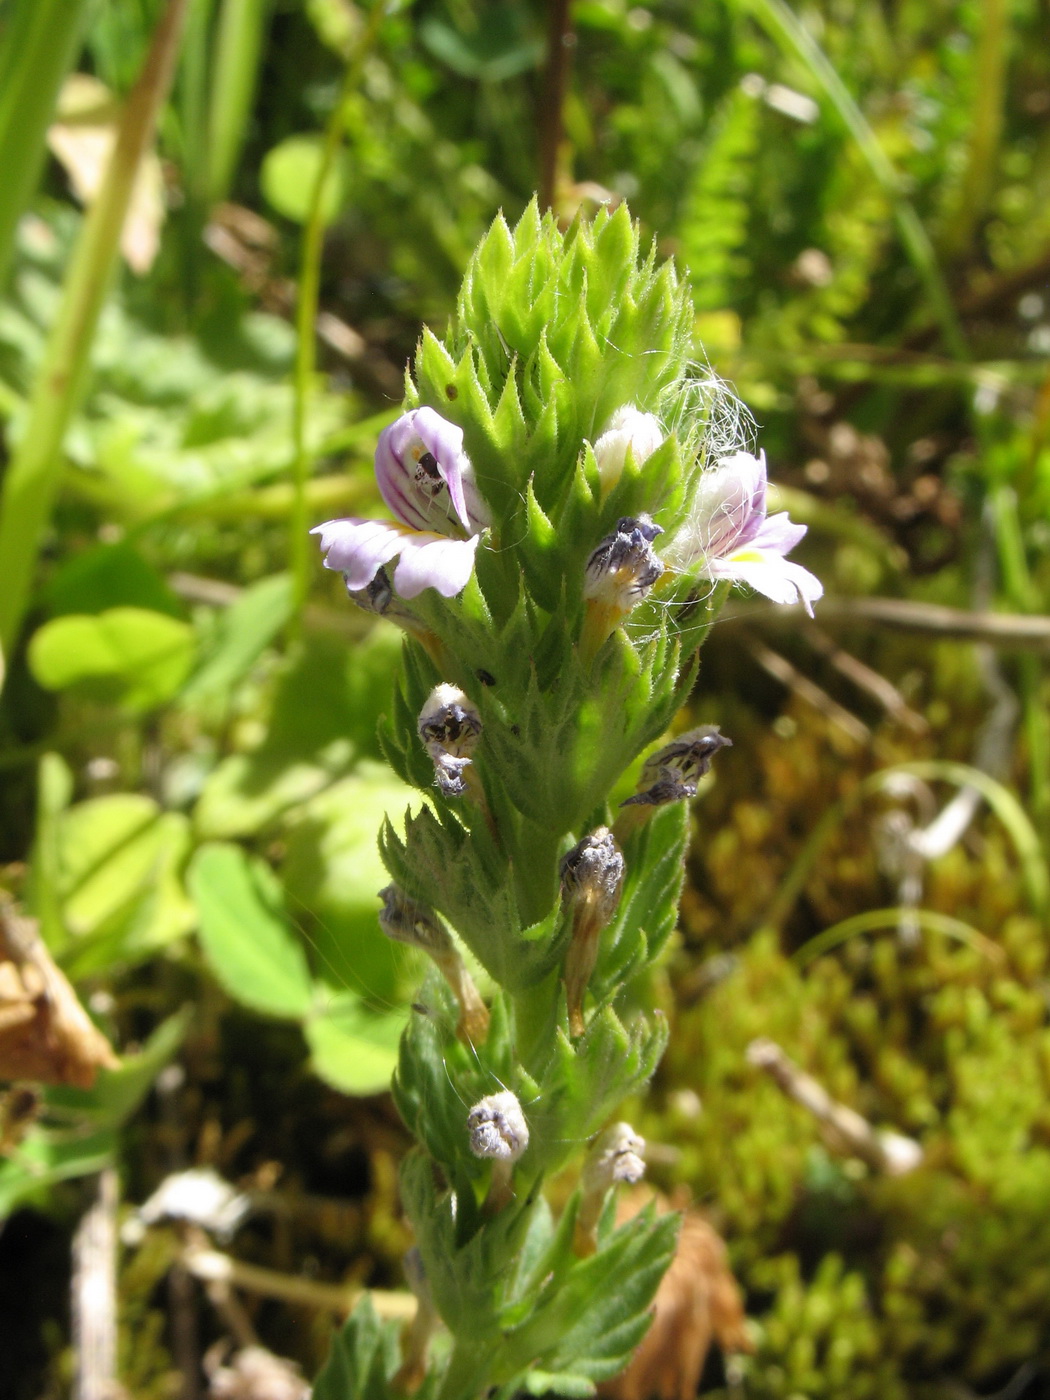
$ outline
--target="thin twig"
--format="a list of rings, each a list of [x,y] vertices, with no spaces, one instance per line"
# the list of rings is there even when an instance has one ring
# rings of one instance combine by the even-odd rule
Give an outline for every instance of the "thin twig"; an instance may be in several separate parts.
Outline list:
[[[1038,258],[1011,271],[987,280],[958,298],[956,304],[959,315],[975,317],[996,309],[1003,303],[1011,300],[1033,287],[1042,287],[1050,273],[1050,250],[1045,250]],[[920,348],[936,340],[940,330],[937,325],[929,324],[918,328],[905,337],[902,343],[903,347]]]
[[[916,734],[926,734],[930,728],[924,717],[910,707],[899,690],[885,677],[836,645],[825,633],[814,625],[802,630],[802,636],[842,675],[860,689],[871,695],[891,717],[897,720]]]
[[[359,1287],[328,1284],[246,1263],[217,1250],[191,1246],[182,1253],[181,1265],[186,1271],[206,1284],[218,1283],[298,1304],[334,1312],[342,1316],[348,1315],[367,1291],[378,1316],[395,1320],[408,1320],[415,1314],[416,1302],[413,1294],[381,1290],[366,1290]]]
[[[568,75],[569,58],[574,36],[571,29],[570,0],[549,0],[547,62],[543,84],[540,129],[538,194],[541,211],[554,208],[559,158],[563,127],[563,108]]]
[[[774,1041],[759,1038],[749,1045],[746,1055],[750,1063],[766,1071],[785,1094],[812,1114],[829,1146],[860,1158],[876,1171],[893,1176],[903,1175],[919,1166],[924,1158],[920,1143],[891,1130],[877,1130],[856,1111],[834,1100],[816,1079],[802,1071]]]
[[[908,600],[874,597],[838,598],[825,596],[818,605],[822,624],[876,624],[948,639],[986,642],[996,647],[1050,651],[1050,616],[966,610]],[[741,604],[727,606],[719,616],[718,624],[745,623],[749,625],[797,627],[801,606],[771,608],[766,605]]]
[[[73,1265],[71,1290],[72,1332],[75,1366],[72,1400],[116,1400],[121,1393],[116,1378],[117,1330],[116,1284],[118,1179],[115,1168],[107,1167],[98,1176],[96,1197],[81,1219],[73,1239]]]
[[[815,708],[857,743],[864,744],[871,738],[871,731],[867,725],[842,706],[811,680],[803,675],[784,657],[756,641],[751,648],[753,657],[767,672]]]

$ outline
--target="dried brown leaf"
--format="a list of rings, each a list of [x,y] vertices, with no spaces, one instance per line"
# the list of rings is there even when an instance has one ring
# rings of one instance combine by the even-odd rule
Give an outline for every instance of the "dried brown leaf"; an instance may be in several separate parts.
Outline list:
[[[100,1067],[118,1069],[120,1062],[109,1043],[86,1014],[68,980],[52,960],[33,923],[0,906],[0,1080],[23,1080],[90,1088]]]

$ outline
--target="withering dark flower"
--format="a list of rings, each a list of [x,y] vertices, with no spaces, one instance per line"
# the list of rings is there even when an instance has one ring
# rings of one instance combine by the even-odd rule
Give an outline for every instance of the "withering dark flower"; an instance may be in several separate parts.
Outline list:
[[[645,514],[636,518],[624,517],[618,521],[615,531],[604,538],[590,556],[586,565],[584,595],[587,599],[615,610],[624,615],[640,602],[664,572],[664,566],[653,550],[652,543],[664,531]]]
[[[721,735],[718,725],[707,725],[685,732],[649,756],[644,765],[639,784],[639,791],[621,805],[660,805],[670,802],[695,797],[700,779],[709,771],[714,755],[722,748],[732,746],[732,741]]]
[[[426,905],[411,898],[396,885],[391,884],[378,893],[384,904],[378,916],[382,931],[392,939],[422,949],[431,954],[441,954],[454,950],[450,936]]]
[[[378,616],[386,616],[393,600],[393,589],[385,567],[380,567],[370,582],[362,588],[354,589],[347,587],[348,597],[359,607]]]
[[[448,983],[455,996],[460,1012],[457,1034],[465,1043],[480,1044],[486,1039],[489,1026],[489,1012],[452,938],[427,906],[413,899],[392,883],[378,893],[384,904],[378,916],[381,929],[389,938],[421,949],[429,955]]]
[[[616,529],[599,543],[588,559],[585,570],[584,592],[587,608],[581,640],[581,648],[585,659],[590,660],[619,624],[646,596],[664,572],[664,565],[652,549],[652,542],[664,531],[645,514],[638,517],[623,517],[617,523]]]
[[[463,691],[449,684],[439,684],[432,691],[418,717],[418,732],[435,766],[436,783],[446,797],[462,796],[467,790],[466,774],[482,731],[480,713]]]
[[[563,897],[577,908],[585,908],[603,925],[608,922],[618,902],[624,875],[624,860],[609,827],[601,826],[579,842],[563,857],[559,868]]]
[[[621,894],[625,870],[624,860],[610,828],[602,826],[578,843],[562,860],[560,870],[563,898],[572,911],[573,924],[572,935],[566,959],[565,976],[570,1031],[573,1036],[581,1035],[584,1029],[583,1000],[597,957],[599,935],[613,916]]]

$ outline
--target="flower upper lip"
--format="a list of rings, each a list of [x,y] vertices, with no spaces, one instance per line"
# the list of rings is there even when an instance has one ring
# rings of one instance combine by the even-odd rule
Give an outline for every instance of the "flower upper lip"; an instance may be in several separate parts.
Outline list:
[[[412,528],[446,534],[459,533],[459,526],[472,535],[489,523],[489,514],[474,485],[473,469],[463,447],[463,430],[427,406],[407,412],[381,432],[377,445],[375,463],[377,485],[386,503],[400,521]]]

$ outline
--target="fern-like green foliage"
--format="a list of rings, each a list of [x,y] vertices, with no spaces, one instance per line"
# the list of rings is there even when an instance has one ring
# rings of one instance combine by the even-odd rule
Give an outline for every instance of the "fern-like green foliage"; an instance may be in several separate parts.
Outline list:
[[[733,305],[750,266],[747,247],[754,187],[754,161],[762,131],[762,111],[757,98],[738,86],[724,97],[708,127],[700,156],[684,197],[678,224],[681,256],[689,272],[696,309],[701,312],[722,309]]]

